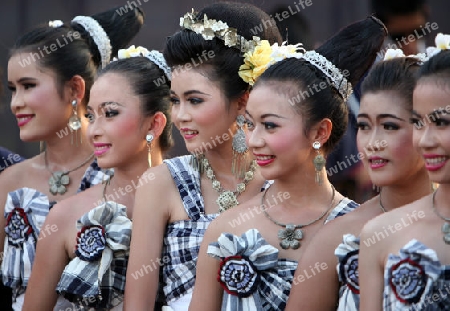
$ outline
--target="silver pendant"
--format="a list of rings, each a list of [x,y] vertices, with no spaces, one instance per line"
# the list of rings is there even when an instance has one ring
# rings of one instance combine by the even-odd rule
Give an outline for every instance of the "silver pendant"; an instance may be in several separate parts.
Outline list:
[[[81,119],[76,116],[72,116],[69,120],[68,124],[72,131],[76,131],[80,129],[81,127]]]
[[[443,234],[444,234],[443,239],[445,243],[449,245],[450,243],[450,224],[446,222],[442,225],[441,232],[442,230]]]
[[[66,186],[70,184],[70,180],[69,176],[65,173],[61,171],[57,171],[53,173],[48,182],[50,186],[49,192],[53,195],[59,194],[63,195],[67,190]]]
[[[288,249],[290,248],[294,249],[298,249],[301,245],[299,241],[303,239],[303,233],[301,229],[292,224],[287,224],[289,225],[286,225],[285,229],[280,229],[278,232],[278,238],[281,240],[280,245],[283,249]]]

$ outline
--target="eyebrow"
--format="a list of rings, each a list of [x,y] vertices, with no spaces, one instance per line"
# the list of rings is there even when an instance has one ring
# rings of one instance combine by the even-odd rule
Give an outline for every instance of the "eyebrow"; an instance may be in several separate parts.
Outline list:
[[[405,121],[405,120],[392,114],[379,114],[378,116],[377,114],[377,119],[389,118],[393,118],[401,121]],[[369,115],[364,113],[356,115],[359,118],[365,118],[369,119]]]
[[[17,82],[18,83],[22,83],[26,81],[37,81],[37,79],[32,77],[24,77],[20,78]],[[8,81],[8,84],[13,84],[13,82],[12,81]]]
[[[124,106],[119,103],[115,102],[103,102],[99,105],[98,109],[101,109],[107,106],[119,106],[123,107]],[[93,108],[91,106],[87,105],[86,109],[93,110]]]
[[[211,96],[211,94],[205,93],[198,90],[188,90],[183,93],[184,96],[186,96],[194,94],[200,94],[208,96]],[[169,92],[174,95],[177,95],[175,94],[177,93],[172,90]]]
[[[263,119],[269,117],[274,117],[283,119],[287,119],[284,117],[276,114],[270,113],[265,114],[261,115],[261,119]]]

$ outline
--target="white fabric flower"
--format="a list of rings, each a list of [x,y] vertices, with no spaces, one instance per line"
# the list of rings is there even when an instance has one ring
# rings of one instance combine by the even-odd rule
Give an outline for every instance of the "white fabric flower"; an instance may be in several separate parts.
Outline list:
[[[273,59],[273,63],[279,62],[280,61],[286,58],[295,58],[300,59],[303,55],[303,53],[299,52],[298,51],[299,47],[303,44],[299,43],[295,45],[286,45],[286,42],[282,42],[284,43],[278,47],[278,43],[273,44],[271,48],[272,48],[272,52],[271,56]]]
[[[426,53],[429,58],[430,58],[441,52],[441,49],[440,49],[436,47],[427,47],[426,49]]]
[[[63,26],[63,22],[60,20],[52,20],[54,21],[49,21],[49,27],[55,28],[59,28],[59,27]]]
[[[435,41],[436,47],[442,50],[450,49],[450,35],[445,35],[442,33],[438,33],[435,39]]]
[[[385,54],[384,59],[385,61],[400,57],[406,57],[401,49],[388,49]]]

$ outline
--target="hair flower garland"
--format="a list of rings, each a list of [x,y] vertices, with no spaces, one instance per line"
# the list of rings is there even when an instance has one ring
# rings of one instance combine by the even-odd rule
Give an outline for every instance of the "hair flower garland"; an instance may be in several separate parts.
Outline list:
[[[391,60],[395,58],[402,57],[406,57],[402,50],[400,49],[388,49],[385,54],[384,57],[384,61],[389,60]]]
[[[435,38],[435,47],[429,47],[426,49],[426,53],[429,59],[430,58],[439,53],[443,50],[447,50],[450,49],[450,35],[447,35],[442,33],[438,33]]]
[[[193,31],[198,34],[202,35],[205,40],[211,40],[216,37],[217,38],[224,41],[224,44],[229,47],[234,47],[245,53],[253,49],[257,45],[260,40],[259,37],[255,37],[251,40],[247,40],[243,37],[237,34],[237,29],[235,28],[229,27],[227,23],[219,20],[209,19],[205,14],[202,21],[197,18],[197,14],[192,8],[192,12],[187,12],[184,16],[180,18],[180,27]]]
[[[271,46],[267,40],[261,40],[257,46],[251,51],[244,54],[244,64],[240,66],[238,74],[245,82],[253,86],[258,77],[270,66],[286,58],[301,58],[304,54],[300,50],[304,51],[301,47],[301,43],[294,45],[287,45],[285,41],[280,47],[277,42]]]

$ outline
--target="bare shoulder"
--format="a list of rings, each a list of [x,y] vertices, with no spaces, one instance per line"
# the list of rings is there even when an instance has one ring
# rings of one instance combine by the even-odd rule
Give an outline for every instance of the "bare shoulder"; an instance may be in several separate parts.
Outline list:
[[[2,192],[9,192],[19,188],[23,187],[23,182],[30,172],[36,165],[36,160],[38,156],[34,157],[13,165],[4,170],[0,175],[0,189],[2,189]]]

